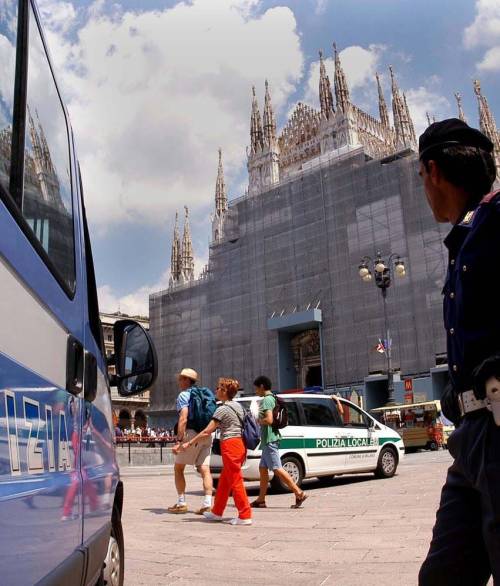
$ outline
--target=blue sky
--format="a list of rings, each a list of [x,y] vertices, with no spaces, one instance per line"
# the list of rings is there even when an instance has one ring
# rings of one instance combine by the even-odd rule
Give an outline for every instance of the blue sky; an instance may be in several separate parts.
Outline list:
[[[326,52],[328,73],[333,80],[331,45],[336,40],[350,84],[353,102],[377,115],[375,71],[381,72],[388,102],[387,66],[393,64],[401,88],[406,91],[418,132],[424,128],[426,110],[440,119],[456,114],[454,91],[460,91],[468,121],[477,126],[477,105],[471,82],[477,77],[500,124],[500,0],[269,0],[195,0],[188,2],[145,0],[97,2],[40,0],[51,50],[76,135],[91,226],[101,307],[108,311],[147,312],[148,293],[167,286],[174,213],[189,204],[197,268],[206,263],[217,165],[217,148],[222,146],[229,197],[242,195],[247,181],[245,151],[248,140],[251,88],[255,83],[261,103],[265,77],[269,80],[280,127],[296,102],[302,100],[317,106],[318,48]]]

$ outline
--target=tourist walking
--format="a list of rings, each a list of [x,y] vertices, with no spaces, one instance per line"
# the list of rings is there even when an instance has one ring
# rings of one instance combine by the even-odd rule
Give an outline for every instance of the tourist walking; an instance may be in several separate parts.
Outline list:
[[[281,436],[278,429],[273,426],[273,411],[276,406],[276,399],[271,391],[272,384],[269,378],[265,376],[260,376],[255,379],[254,384],[256,394],[262,398],[259,408],[259,423],[261,427],[261,446],[262,454],[259,466],[260,480],[260,486],[259,495],[257,499],[250,504],[254,508],[266,508],[266,504],[265,500],[269,484],[269,470],[272,470],[275,475],[295,494],[295,502],[290,508],[300,508],[306,499],[308,495],[299,488],[285,469],[283,468],[279,452],[279,443]]]
[[[500,585],[500,426],[496,423],[485,399],[489,374],[499,374],[489,370],[500,350],[499,273],[497,269],[500,252],[500,191],[490,192],[496,176],[492,142],[482,133],[457,118],[431,124],[419,139],[420,171],[428,201],[437,222],[450,222],[453,226],[444,242],[449,252],[448,268],[443,297],[450,383],[441,402],[444,415],[458,426],[448,441],[448,448],[454,459],[443,488],[430,548],[419,574],[419,586],[485,585],[492,573],[495,585]]]
[[[213,483],[210,471],[210,459],[212,439],[210,435],[201,437],[196,441],[190,443],[189,449],[180,451],[180,447],[182,443],[190,442],[199,432],[192,427],[192,421],[188,421],[191,396],[193,392],[200,390],[196,385],[198,378],[197,372],[189,368],[184,368],[177,377],[180,391],[176,401],[176,408],[178,416],[176,443],[172,450],[175,455],[174,469],[175,483],[178,496],[177,502],[172,506],[168,508],[168,512],[175,514],[182,514],[188,512],[185,494],[186,487],[185,472],[186,465],[194,465],[201,476],[203,484],[204,495],[201,507],[194,512],[201,515],[211,509],[212,499]],[[213,415],[213,410],[209,416]]]
[[[216,390],[216,398],[223,403],[216,410],[211,421],[206,428],[190,440],[181,446],[181,450],[189,450],[194,443],[208,437],[218,428],[220,428],[220,444],[223,466],[216,493],[214,505],[211,510],[203,513],[205,518],[210,521],[222,521],[228,498],[232,494],[239,516],[226,521],[232,525],[248,525],[252,524],[251,511],[241,471],[242,466],[246,458],[246,448],[242,438],[242,430],[245,413],[241,405],[233,400],[239,389],[239,381],[228,378],[220,378]]]

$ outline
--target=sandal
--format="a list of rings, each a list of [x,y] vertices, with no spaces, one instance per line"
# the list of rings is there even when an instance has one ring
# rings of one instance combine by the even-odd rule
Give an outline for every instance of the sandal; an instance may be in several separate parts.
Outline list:
[[[267,508],[265,501],[262,501],[256,500],[251,503],[250,502],[250,507],[255,508]]]
[[[304,492],[302,492],[300,496],[296,496],[295,499],[295,504],[291,505],[290,509],[291,508],[294,509],[302,508],[301,507],[304,502],[308,497],[308,495]]]

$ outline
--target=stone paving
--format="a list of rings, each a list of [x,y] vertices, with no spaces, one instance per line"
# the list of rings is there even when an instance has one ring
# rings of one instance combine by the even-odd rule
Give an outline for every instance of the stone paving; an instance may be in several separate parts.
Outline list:
[[[327,481],[307,481],[304,487],[311,495],[301,510],[291,510],[292,496],[287,494],[270,494],[267,509],[255,510],[253,526],[241,527],[208,523],[193,514],[169,515],[166,510],[176,499],[171,468],[123,468],[122,473],[125,487],[124,526],[126,549],[125,585],[242,585],[257,584],[274,585],[397,586],[416,585],[419,567],[427,551],[440,493],[451,458],[446,451],[409,454],[393,479],[379,480],[370,475],[340,477]],[[201,479],[194,473],[187,477],[188,505],[194,510],[201,502]],[[235,509],[231,502],[225,514],[234,517]],[[249,490],[251,496],[257,495],[256,484],[252,483]]]

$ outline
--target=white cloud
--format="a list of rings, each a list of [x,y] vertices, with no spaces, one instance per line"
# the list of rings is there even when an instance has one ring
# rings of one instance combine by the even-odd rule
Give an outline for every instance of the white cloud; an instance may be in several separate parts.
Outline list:
[[[99,309],[102,311],[112,313],[119,310],[123,313],[133,316],[149,316],[149,294],[168,288],[170,274],[167,270],[156,283],[149,285],[143,285],[134,291],[124,295],[118,295],[110,285],[106,284],[98,288]]]
[[[314,6],[314,10],[316,15],[321,15],[325,13],[328,6],[328,4],[329,0],[313,0]]]
[[[488,50],[485,54],[481,62],[477,64],[477,68],[481,71],[500,71],[500,45]]]
[[[431,117],[435,116],[437,120],[443,119],[450,116],[450,103],[447,98],[432,90],[427,87],[421,86],[406,91],[407,101],[414,124],[417,136],[418,137],[428,126],[426,113],[428,113]]]
[[[481,71],[500,71],[500,0],[476,0],[476,13],[474,21],[464,30],[464,44],[467,49],[484,48],[486,51],[481,61],[477,64],[477,68]]]
[[[102,311],[112,313],[118,310],[129,315],[149,316],[149,295],[167,288],[169,284],[170,274],[170,270],[166,270],[161,276],[156,283],[144,285],[133,291],[123,295],[118,295],[113,287],[108,284],[104,284],[98,288],[99,309]],[[208,262],[207,251],[204,256],[199,256],[195,255],[194,261],[195,269],[195,276],[199,274]]]
[[[169,222],[176,210],[186,203],[191,208],[193,218],[205,211],[213,195],[217,163],[217,147],[223,147],[226,172],[229,179],[237,175],[245,161],[245,146],[248,142],[251,85],[255,84],[262,97],[264,77],[270,80],[273,102],[277,110],[283,107],[301,77],[303,60],[295,18],[290,8],[277,7],[258,14],[258,0],[196,0],[161,11],[104,13],[103,2],[93,4],[76,36],[63,34],[83,18],[63,6],[49,20],[49,41],[65,92],[76,137],[84,182],[88,212],[93,226],[102,232],[110,224],[131,220],[156,223]]]
[[[378,45],[370,45],[367,49],[360,46],[351,46],[346,48],[340,52],[339,56],[351,91],[363,90],[367,86],[374,86],[375,82],[375,73],[385,47]],[[319,60],[311,63],[306,84],[306,89],[304,97],[304,101],[317,107],[319,100],[318,94],[319,78]],[[332,92],[334,92],[334,73],[335,69],[333,57],[324,59],[326,70],[332,86]]]
[[[55,0],[41,0],[39,3],[39,7],[44,25],[53,31],[64,34],[68,32],[73,25],[76,17],[76,11],[72,3]]]

